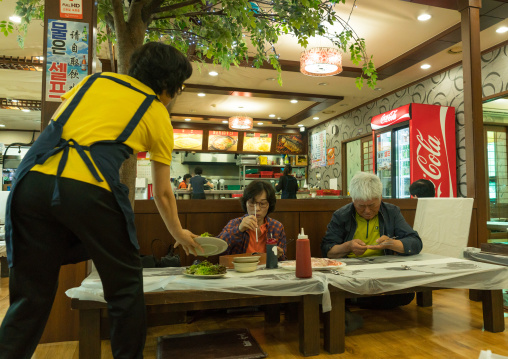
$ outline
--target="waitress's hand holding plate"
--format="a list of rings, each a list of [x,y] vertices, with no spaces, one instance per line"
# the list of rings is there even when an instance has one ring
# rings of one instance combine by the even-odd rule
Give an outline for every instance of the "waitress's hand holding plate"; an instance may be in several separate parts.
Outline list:
[[[201,245],[202,251],[198,251],[198,255],[208,257],[206,256],[210,256],[220,254],[227,250],[228,246],[227,242],[219,238],[213,237],[198,237],[194,240]]]
[[[182,228],[182,231],[175,235],[176,242],[174,246],[175,248],[181,245],[187,255],[189,255],[189,252],[194,255],[200,255],[197,253],[202,253],[204,250],[199,243],[194,240],[199,237],[188,230]]]

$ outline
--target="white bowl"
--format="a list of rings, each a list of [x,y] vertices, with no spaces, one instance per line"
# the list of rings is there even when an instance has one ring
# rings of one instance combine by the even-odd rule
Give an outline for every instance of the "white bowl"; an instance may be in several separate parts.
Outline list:
[[[241,257],[235,257],[233,258],[233,262],[240,263],[246,263],[259,262],[259,259],[262,257],[260,256],[245,256]]]
[[[235,271],[242,272],[251,272],[256,270],[258,265],[259,261],[255,262],[249,262],[245,263],[241,262],[233,262],[234,267]]]

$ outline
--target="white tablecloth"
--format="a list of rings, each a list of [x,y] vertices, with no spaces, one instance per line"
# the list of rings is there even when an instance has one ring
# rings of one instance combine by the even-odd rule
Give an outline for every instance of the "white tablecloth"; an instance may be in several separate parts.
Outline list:
[[[363,295],[375,294],[418,286],[477,289],[501,289],[508,288],[508,267],[424,253],[412,256],[385,256],[356,259],[352,258],[342,259],[348,264],[336,274],[314,271],[312,279],[297,279],[293,271],[279,269],[265,270],[261,265],[257,271],[249,273],[238,273],[230,269],[225,277],[217,279],[200,279],[181,275],[183,268],[144,269],[144,292],[172,290],[198,290],[221,291],[248,294],[259,294],[271,296],[290,296],[306,294],[323,294],[323,312],[331,310],[330,296],[328,286],[332,285],[352,293]],[[104,302],[102,285],[97,272],[93,273],[82,282],[81,287],[69,289],[66,293],[68,297]]]
[[[6,242],[4,241],[0,241],[0,257],[5,257],[7,256],[6,249]]]

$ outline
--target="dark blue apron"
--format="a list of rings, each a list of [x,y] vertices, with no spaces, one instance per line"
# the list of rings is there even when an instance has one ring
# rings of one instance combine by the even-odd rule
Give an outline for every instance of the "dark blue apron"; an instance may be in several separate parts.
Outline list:
[[[286,181],[286,185],[282,190],[281,195],[281,199],[296,199],[296,193],[294,189],[298,190],[298,186],[297,181],[294,177],[287,175],[289,176],[284,176]],[[291,187],[292,187],[293,187],[291,192],[287,190]],[[290,183],[294,185],[292,186],[290,184]]]
[[[100,73],[96,73],[90,77],[79,90],[57,120],[50,123],[35,142],[25,156],[16,171],[10,193],[8,197],[5,224],[7,255],[10,268],[14,265],[13,246],[13,231],[10,210],[12,199],[15,194],[16,186],[29,171],[37,164],[42,164],[50,157],[62,151],[63,153],[57,169],[55,180],[55,186],[51,206],[60,205],[59,180],[67,162],[69,149],[71,147],[75,148],[87,167],[98,182],[103,182],[85,151],[88,150],[95,164],[108,184],[126,219],[129,238],[135,247],[139,249],[134,222],[134,214],[128,196],[128,188],[120,182],[119,171],[122,164],[134,152],[131,148],[123,143],[128,139],[149,107],[157,96],[148,94],[134,87],[126,81]],[[87,91],[99,77],[113,81],[145,95],[145,99],[120,135],[114,140],[100,141],[88,146],[81,146],[72,139],[66,140],[62,139],[63,127],[74,111]],[[75,260],[70,260],[61,264],[75,263]]]

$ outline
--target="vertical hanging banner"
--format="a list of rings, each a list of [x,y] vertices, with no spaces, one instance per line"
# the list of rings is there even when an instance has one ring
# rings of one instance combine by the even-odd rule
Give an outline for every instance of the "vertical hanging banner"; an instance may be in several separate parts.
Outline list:
[[[69,21],[48,19],[47,50],[46,81],[46,92],[45,97],[46,101],[61,102],[60,96],[71,89],[84,78],[88,75],[88,32],[88,23]]]
[[[319,132],[312,135],[311,140],[311,168],[323,167],[326,166],[326,130]]]
[[[83,19],[83,13],[82,0],[60,0],[60,17],[62,18]]]

